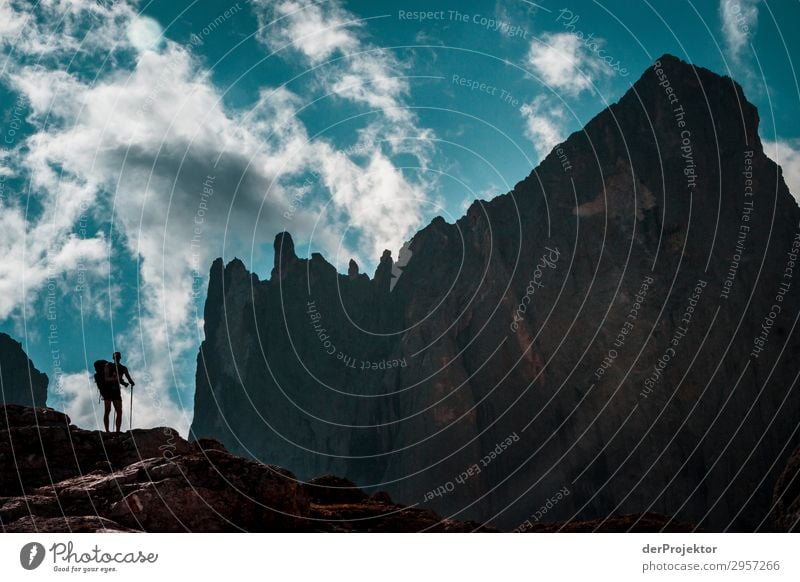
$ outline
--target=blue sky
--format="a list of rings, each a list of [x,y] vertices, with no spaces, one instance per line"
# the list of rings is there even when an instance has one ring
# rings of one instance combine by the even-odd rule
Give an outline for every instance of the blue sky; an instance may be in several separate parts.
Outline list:
[[[737,79],[761,112],[761,134],[770,155],[782,164],[791,189],[800,193],[800,92],[794,66],[800,41],[792,26],[800,21],[798,2],[733,1],[569,2],[510,0],[462,2],[302,1],[298,0],[206,1],[47,0],[32,2],[0,0],[1,85],[3,150],[0,162],[0,329],[20,339],[38,367],[51,377],[49,405],[66,409],[80,426],[96,426],[98,408],[86,368],[116,348],[124,352],[138,382],[137,425],[176,425],[184,434],[191,419],[196,355],[201,338],[207,269],[215,257],[238,257],[263,278],[269,275],[273,235],[284,229],[293,233],[300,254],[320,251],[341,269],[352,256],[370,273],[384,248],[396,250],[418,229],[439,214],[452,223],[474,198],[491,198],[523,179],[549,150],[622,95],[654,59],[666,52]]]

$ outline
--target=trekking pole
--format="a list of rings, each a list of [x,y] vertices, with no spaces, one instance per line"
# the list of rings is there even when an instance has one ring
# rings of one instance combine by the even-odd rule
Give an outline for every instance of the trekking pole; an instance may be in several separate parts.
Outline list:
[[[132,431],[132,415],[133,395],[133,387],[132,385],[130,390],[131,394],[130,409],[130,413],[129,430]]]

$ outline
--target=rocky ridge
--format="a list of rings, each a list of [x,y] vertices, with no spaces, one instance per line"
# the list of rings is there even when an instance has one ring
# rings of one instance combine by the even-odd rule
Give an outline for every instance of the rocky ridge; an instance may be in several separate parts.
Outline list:
[[[206,438],[190,444],[170,428],[136,429],[118,434],[84,430],[70,424],[69,416],[51,409],[8,405],[0,408],[0,530],[7,532],[220,532],[329,531],[456,532],[487,531],[481,524],[444,519],[429,510],[397,506],[385,492],[369,496],[345,479],[327,475],[302,484],[287,470],[230,454],[220,443]]]
[[[301,483],[287,470],[229,454],[219,442],[207,438],[190,444],[169,428],[139,429],[118,434],[84,430],[70,424],[69,417],[54,410],[10,405],[0,408],[0,518],[1,532],[209,532],[234,531],[379,532],[493,532],[498,530],[477,523],[445,519],[431,511],[396,504],[384,490],[368,495],[347,479],[329,474]],[[587,532],[697,532],[697,527],[657,513],[638,513],[585,521],[558,522],[530,521],[513,531],[524,533]],[[800,451],[798,447],[775,488],[773,504],[775,509],[769,529],[780,531],[797,531],[800,520]]]

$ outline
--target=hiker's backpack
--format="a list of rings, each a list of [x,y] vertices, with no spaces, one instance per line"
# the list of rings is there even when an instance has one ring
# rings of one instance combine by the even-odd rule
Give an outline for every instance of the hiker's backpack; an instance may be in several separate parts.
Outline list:
[[[94,377],[95,384],[102,395],[105,391],[105,367],[111,363],[104,360],[96,360],[93,365],[95,370]]]

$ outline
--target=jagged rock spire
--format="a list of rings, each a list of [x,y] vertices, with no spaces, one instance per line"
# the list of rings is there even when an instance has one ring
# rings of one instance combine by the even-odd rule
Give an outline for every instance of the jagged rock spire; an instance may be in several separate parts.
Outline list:
[[[348,277],[352,279],[357,278],[359,274],[359,267],[354,259],[350,259],[349,263],[348,272]]]

